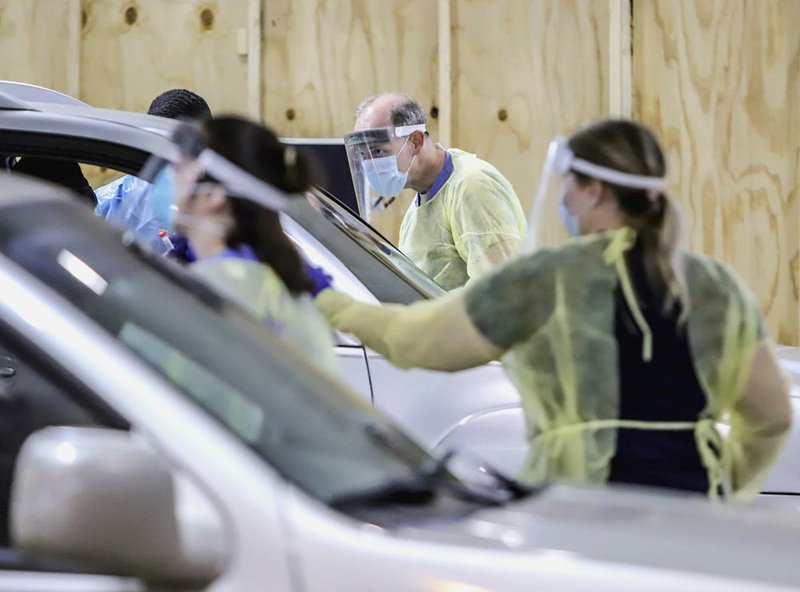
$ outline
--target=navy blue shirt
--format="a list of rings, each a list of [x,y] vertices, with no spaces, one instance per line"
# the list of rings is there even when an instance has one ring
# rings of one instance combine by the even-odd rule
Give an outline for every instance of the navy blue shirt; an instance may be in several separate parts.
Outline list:
[[[687,332],[678,322],[679,308],[667,314],[663,313],[663,295],[655,293],[648,282],[640,248],[635,248],[627,256],[628,270],[643,314],[653,334],[653,357],[649,363],[642,359],[642,337],[620,288],[615,295],[615,331],[618,344],[620,387],[620,419],[659,422],[673,422],[696,421],[707,405],[706,398],[697,377],[690,351]],[[709,486],[707,472],[703,467],[692,430],[677,431],[618,429],[617,450],[611,464],[610,481],[706,492]]]
[[[424,197],[426,202],[433,199],[453,173],[454,171],[454,167],[451,154],[447,151],[445,151],[445,161],[442,169],[434,181],[432,185]],[[417,207],[423,204],[423,197],[421,194],[417,194],[415,202]]]

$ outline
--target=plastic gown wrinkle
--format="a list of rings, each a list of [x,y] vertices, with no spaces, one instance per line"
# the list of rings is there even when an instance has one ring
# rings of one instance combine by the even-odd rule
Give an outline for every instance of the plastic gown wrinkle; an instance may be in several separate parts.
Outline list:
[[[499,357],[502,352],[493,346],[475,329],[466,313],[462,291],[457,291],[437,300],[420,302],[407,306],[389,304],[380,306],[364,304],[334,290],[325,290],[318,296],[317,304],[333,328],[354,334],[368,347],[384,356],[395,365],[402,368],[420,367],[434,370],[455,371],[484,364]]]
[[[214,288],[264,321],[264,323],[322,367],[338,374],[338,362],[335,355],[335,345],[331,331],[322,315],[308,295],[293,296],[273,270],[262,263],[232,258],[211,258],[192,264],[192,270],[207,280]]]
[[[96,214],[105,218],[119,227],[132,233],[138,241],[148,244],[156,252],[165,252],[164,244],[158,235],[159,230],[167,227],[166,221],[159,219],[154,210],[150,196],[152,192],[150,183],[131,175],[126,175],[99,188],[95,193],[97,200]]]
[[[789,435],[792,419],[791,405],[787,403],[784,410],[766,411],[774,408],[773,401],[762,399],[766,398],[755,389],[756,396],[742,398],[731,411],[731,428],[740,435],[732,441],[729,449],[732,481],[734,488],[737,492],[735,499],[739,501],[747,501],[757,494],[769,468],[777,459]],[[758,362],[779,371],[778,364],[769,346],[762,346]],[[788,391],[788,379],[783,375],[783,389]]]
[[[705,390],[718,395],[710,399],[706,414],[718,420],[726,410],[729,414],[731,430],[722,447],[722,459],[723,485],[731,491],[737,501],[747,501],[757,495],[764,480],[768,469],[777,458],[788,436],[791,418],[786,417],[784,421],[766,421],[759,416],[757,409],[748,408],[748,403],[744,398],[756,354],[759,348],[768,348],[766,326],[753,297],[723,264],[707,260],[688,259],[687,272],[690,278],[700,276],[706,278],[706,282],[695,282],[688,284],[691,302],[703,302],[708,319],[706,323],[698,323],[696,317],[689,316],[689,334],[698,375]],[[720,356],[716,362],[713,353],[718,351]]]
[[[635,235],[627,229],[577,239],[558,250],[545,250],[513,260],[501,270],[471,285],[467,292],[467,310],[475,326],[497,346],[508,350],[502,359],[509,376],[520,391],[528,425],[531,447],[521,478],[529,483],[540,483],[554,479],[595,482],[606,482],[616,450],[616,433],[619,428],[693,431],[701,458],[710,478],[709,496],[716,497],[718,485],[746,496],[758,490],[759,478],[780,450],[780,435],[770,439],[755,433],[753,417],[732,422],[732,432],[724,442],[714,425],[726,411],[737,416],[736,402],[744,395],[755,351],[766,335],[761,314],[749,294],[723,266],[701,256],[685,254],[690,302],[697,304],[690,309],[687,322],[694,365],[708,401],[707,410],[693,422],[644,422],[619,419],[618,349],[614,333],[614,293],[627,276],[623,258]],[[649,351],[643,325],[643,357],[659,353]],[[625,295],[634,316],[638,308],[635,297]],[[763,447],[764,454],[753,452]]]
[[[407,210],[401,226],[399,248],[444,289],[450,290],[463,286],[470,280],[486,274],[518,253],[527,223],[519,201],[511,185],[494,167],[471,154],[451,148],[454,172],[433,198],[418,207],[413,205]]]

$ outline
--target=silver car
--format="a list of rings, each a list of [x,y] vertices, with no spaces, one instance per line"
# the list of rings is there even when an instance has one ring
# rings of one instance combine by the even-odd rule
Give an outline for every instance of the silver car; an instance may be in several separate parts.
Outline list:
[[[278,341],[276,337],[167,260],[120,242],[120,234],[55,187],[0,173],[0,346],[2,350],[2,467],[4,502],[0,508],[0,591],[205,591],[278,590],[290,592],[425,591],[429,592],[631,590],[771,591],[800,589],[800,570],[794,552],[800,536],[800,519],[795,514],[710,504],[696,496],[673,497],[630,489],[553,487],[529,492],[498,476],[483,473],[455,455],[432,458],[376,411]]]

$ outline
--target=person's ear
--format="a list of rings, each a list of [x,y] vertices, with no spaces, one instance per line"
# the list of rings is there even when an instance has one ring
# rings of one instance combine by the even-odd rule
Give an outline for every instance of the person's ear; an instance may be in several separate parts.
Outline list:
[[[600,180],[592,178],[586,187],[586,192],[593,206],[599,206],[604,200],[612,197],[605,184]]]
[[[422,147],[424,143],[424,132],[420,131],[413,131],[410,137],[410,141],[412,144],[415,152],[419,151]]]

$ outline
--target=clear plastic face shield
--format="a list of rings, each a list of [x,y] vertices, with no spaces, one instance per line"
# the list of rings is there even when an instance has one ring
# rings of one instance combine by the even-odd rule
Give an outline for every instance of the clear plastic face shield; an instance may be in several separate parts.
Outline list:
[[[565,202],[566,178],[570,172],[578,172],[595,179],[619,186],[650,191],[656,196],[665,189],[665,178],[630,174],[589,162],[575,157],[565,138],[559,137],[550,142],[542,170],[539,185],[528,221],[528,231],[522,252],[529,252],[538,248],[557,245],[569,235],[578,235],[579,216],[585,213],[570,211]]]
[[[181,217],[180,204],[204,189],[206,184],[198,182],[206,175],[215,180],[207,185],[221,185],[225,190],[226,194],[249,200],[267,209],[278,211],[284,210],[292,197],[277,188],[247,172],[207,147],[199,131],[189,123],[177,129],[173,137],[179,153],[172,159],[153,156],[145,163],[138,177],[150,185],[137,202],[138,215],[134,219],[129,217],[120,225],[132,234],[137,241],[156,245],[159,251],[171,250],[168,235],[174,233],[176,222]],[[287,156],[292,158],[294,147],[287,147]]]
[[[405,126],[369,129],[349,133],[343,137],[360,216],[369,222],[372,213],[388,207],[406,186],[408,175],[415,158],[410,156],[409,141],[411,134],[417,131],[425,132],[427,127],[423,124]],[[405,159],[402,155],[408,151]]]

